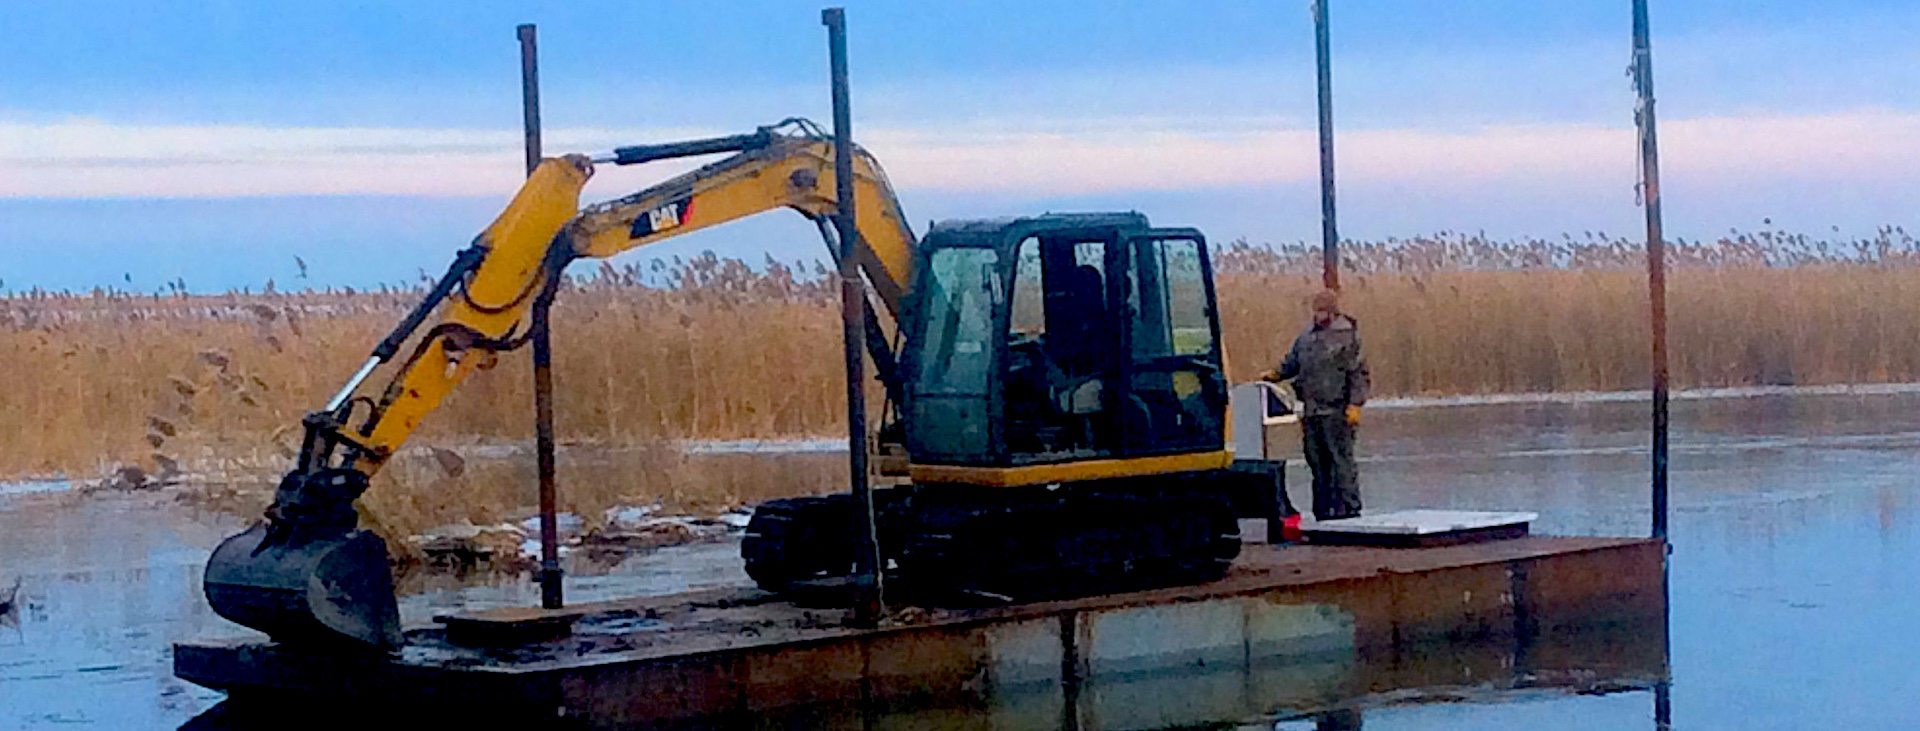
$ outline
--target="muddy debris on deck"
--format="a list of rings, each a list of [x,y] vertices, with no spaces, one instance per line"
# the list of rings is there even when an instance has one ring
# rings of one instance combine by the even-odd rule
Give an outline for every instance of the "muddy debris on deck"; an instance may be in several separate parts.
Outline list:
[[[607,510],[598,525],[589,527],[578,516],[566,512],[557,517],[563,556],[578,551],[590,562],[598,564],[614,563],[633,554],[666,547],[723,539],[744,530],[752,514],[741,509],[710,517],[680,514],[660,515],[660,504],[645,506],[624,506]],[[444,525],[406,539],[431,567],[466,569],[481,567],[504,571],[530,570],[537,565],[539,554],[539,533],[537,516],[515,523],[480,526],[467,522]]]

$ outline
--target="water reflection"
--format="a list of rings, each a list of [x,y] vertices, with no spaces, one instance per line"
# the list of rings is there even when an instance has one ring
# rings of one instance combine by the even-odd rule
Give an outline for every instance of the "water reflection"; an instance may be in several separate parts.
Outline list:
[[[171,500],[157,496],[120,496],[95,500],[41,495],[0,500],[0,585],[21,578],[17,611],[0,626],[0,728],[166,728],[219,700],[220,694],[172,678],[168,653],[171,642],[229,632],[199,598],[198,577],[206,552],[193,545],[211,545],[223,528],[219,517],[177,514]]]
[[[961,729],[1099,731],[1214,727],[1224,723],[1296,728],[1304,721],[1322,729],[1358,729],[1366,715],[1431,704],[1503,703],[1576,694],[1590,697],[1623,694],[1645,695],[1666,673],[1659,627],[1619,626],[1573,635],[1544,635],[1525,642],[1465,642],[1405,648],[1373,658],[1341,653],[1246,658],[1245,662],[1095,675],[1089,679],[997,681],[989,677],[932,689],[905,699],[875,700],[853,696],[771,711],[758,711],[685,722],[672,727],[686,731],[755,728],[857,729]],[[243,708],[222,706],[182,728],[204,731],[258,729],[288,715],[286,707]],[[421,722],[449,723],[504,722],[506,718],[462,719],[438,710]],[[546,728],[571,728],[566,721],[550,719],[510,719]],[[342,724],[369,711],[363,706],[338,717]],[[408,715],[410,709],[378,709],[378,713]]]

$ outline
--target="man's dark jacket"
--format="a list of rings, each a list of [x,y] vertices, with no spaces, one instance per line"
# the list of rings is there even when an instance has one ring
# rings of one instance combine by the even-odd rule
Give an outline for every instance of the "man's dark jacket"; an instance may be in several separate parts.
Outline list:
[[[1279,369],[1280,380],[1294,379],[1294,389],[1303,406],[1303,416],[1310,417],[1343,414],[1347,406],[1364,406],[1370,391],[1370,374],[1363,355],[1356,321],[1344,314],[1336,315],[1325,325],[1314,324],[1297,337]]]

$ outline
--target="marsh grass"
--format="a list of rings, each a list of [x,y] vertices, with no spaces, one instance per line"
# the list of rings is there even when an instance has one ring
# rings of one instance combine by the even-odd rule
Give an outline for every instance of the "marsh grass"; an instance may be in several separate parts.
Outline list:
[[[560,449],[556,466],[560,510],[580,516],[587,531],[602,527],[608,509],[635,505],[656,505],[666,514],[711,515],[781,497],[834,492],[846,483],[845,459],[836,455],[687,455],[668,443],[615,447],[575,445]],[[537,478],[532,454],[523,449],[491,450],[463,459],[463,468],[451,471],[430,452],[410,451],[390,463],[361,501],[362,516],[370,527],[390,536],[413,535],[436,526],[465,522],[483,526],[520,522],[532,516],[537,499]]]
[[[217,295],[28,292],[0,298],[0,359],[10,383],[0,390],[0,476],[99,475],[132,463],[158,477],[188,474],[229,493],[257,493],[293,455],[301,413],[324,400],[421,293],[413,287],[371,292],[232,293]],[[826,473],[776,477],[680,455],[676,439],[829,436],[843,424],[837,289],[822,269],[768,262],[757,269],[708,255],[675,266],[578,271],[558,301],[554,330],[558,429],[571,457],[563,460],[564,500],[584,517],[615,504],[663,502],[693,510],[713,510],[838,482]],[[1644,388],[1648,357],[1644,260],[1637,244],[1600,235],[1514,242],[1447,233],[1420,239],[1348,244],[1343,262],[1347,309],[1360,320],[1379,395],[1433,395]],[[1673,377],[1680,387],[1920,381],[1920,248],[1903,230],[1889,228],[1866,240],[1831,242],[1778,232],[1735,234],[1715,242],[1675,242],[1669,288]],[[1318,286],[1316,246],[1256,247],[1238,242],[1215,246],[1222,323],[1232,378],[1247,379],[1276,361],[1305,320],[1305,300]],[[365,502],[372,517],[400,532],[460,519],[499,523],[533,502],[531,460],[468,460],[459,471],[423,448],[395,458]],[[515,352],[456,392],[413,441],[461,455],[491,445],[523,444],[532,434],[528,358]]]

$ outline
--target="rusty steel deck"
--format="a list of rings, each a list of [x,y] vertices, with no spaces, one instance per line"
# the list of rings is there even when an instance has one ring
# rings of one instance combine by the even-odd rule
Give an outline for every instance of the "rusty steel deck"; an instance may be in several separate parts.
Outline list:
[[[1265,712],[1289,704],[1411,687],[1414,682],[1468,685],[1499,681],[1639,684],[1664,675],[1665,544],[1655,539],[1528,537],[1502,541],[1419,549],[1250,544],[1228,578],[1208,584],[1028,605],[962,610],[905,610],[874,630],[848,627],[842,611],[801,608],[747,588],[569,607],[582,616],[570,638],[489,648],[455,645],[441,627],[411,630],[398,656],[325,655],[290,651],[265,642],[234,641],[176,644],[175,675],[242,699],[324,699],[329,703],[392,704],[510,717],[571,720],[570,726],[615,728],[669,722],[755,718],[858,704],[869,721],[876,707],[925,721],[970,709],[1049,719],[1090,714],[1169,724],[1205,721],[1203,710]],[[1141,699],[1179,692],[1184,716]]]

